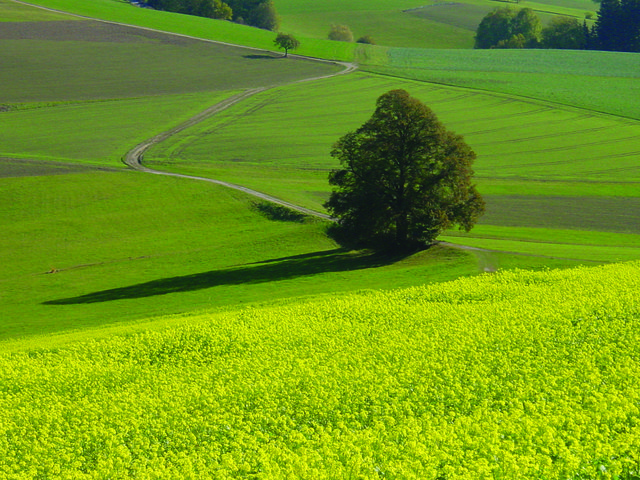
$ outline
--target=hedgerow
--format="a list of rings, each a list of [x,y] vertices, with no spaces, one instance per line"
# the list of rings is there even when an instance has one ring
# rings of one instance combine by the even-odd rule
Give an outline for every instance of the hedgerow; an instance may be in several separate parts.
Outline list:
[[[545,272],[507,271],[435,285],[384,292],[375,291],[190,317],[171,327],[52,347],[32,348],[0,356],[0,479],[54,478],[69,479],[251,478],[466,479],[496,478],[583,479],[632,479],[640,476],[640,262]]]

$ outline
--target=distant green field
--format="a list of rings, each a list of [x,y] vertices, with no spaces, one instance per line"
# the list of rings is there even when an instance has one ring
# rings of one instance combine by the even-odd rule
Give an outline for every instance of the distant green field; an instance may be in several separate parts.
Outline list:
[[[245,103],[167,141],[148,152],[145,162],[157,168],[211,177],[245,185],[320,211],[329,191],[327,173],[338,164],[329,156],[330,146],[343,134],[358,127],[371,113],[377,96],[392,88],[405,88],[431,106],[448,127],[462,134],[478,155],[475,170],[481,191],[487,196],[488,212],[480,224],[504,227],[486,248],[571,259],[612,261],[637,258],[640,229],[637,213],[640,209],[640,166],[637,160],[640,149],[640,122],[632,120],[498,94],[358,74],[322,82],[276,89],[254,97]],[[588,232],[613,232],[635,235],[627,248],[607,251],[608,241]],[[475,246],[485,236],[479,226],[468,235],[446,238]],[[542,235],[534,239],[521,234],[520,227],[538,228]],[[581,232],[588,239],[576,247],[571,239],[570,231]],[[499,245],[501,237],[506,243],[516,239],[536,242]],[[564,247],[552,246],[547,250],[547,244],[562,243]]]
[[[300,79],[339,71],[340,67],[320,62],[280,58],[262,51],[239,48],[98,22],[72,20],[63,22],[8,22],[3,24],[2,38],[0,82],[3,86],[2,103],[103,99],[238,89],[284,83]],[[20,60],[28,56],[31,60],[26,62]]]
[[[333,0],[322,2],[310,3],[303,0],[279,0],[277,7],[282,16],[284,28],[301,35],[319,38],[326,38],[332,24],[344,24],[350,27],[356,38],[365,35],[371,35],[378,44],[399,47],[434,48],[472,48],[476,29],[483,17],[490,11],[506,3],[489,0],[465,0],[457,2],[443,2],[431,0],[406,0],[402,1],[374,0],[365,2],[360,0],[341,1]],[[526,7],[534,9],[545,25],[553,15],[565,15],[584,19],[586,12],[593,12],[596,8],[592,2],[585,0],[554,1],[550,0],[546,2],[528,2],[524,4],[510,4],[514,8],[522,8]]]
[[[377,66],[371,65],[362,66],[366,70],[404,78],[410,78],[428,82],[499,92],[585,108],[592,110],[640,119],[640,108],[637,101],[640,96],[640,72],[637,67],[640,55],[632,53],[585,51],[535,50],[478,50],[468,51],[446,50],[389,49],[387,58]]]
[[[275,33],[229,22],[140,8],[133,6],[127,2],[115,0],[93,0],[86,2],[75,0],[37,0],[34,4],[96,19],[128,24],[205,39],[220,41],[261,49],[274,50]],[[352,60],[357,45],[310,38],[301,38],[302,43],[297,52],[304,55],[322,58],[342,60]]]
[[[516,181],[512,195],[522,188],[518,181],[528,179],[526,195],[533,195],[545,181],[583,183],[583,192],[593,192],[593,183],[640,182],[640,167],[638,163],[640,122],[573,108],[559,108],[549,104],[471,90],[420,83],[391,78],[358,74],[341,78],[272,90],[252,98],[245,103],[159,145],[147,155],[147,162],[160,167],[205,174],[209,171],[216,175],[231,175],[234,181],[254,170],[256,175],[247,179],[254,188],[277,188],[279,170],[284,191],[305,180],[299,189],[308,188],[295,201],[306,195],[306,205],[319,209],[322,192],[327,192],[326,173],[337,165],[329,155],[331,145],[343,134],[358,127],[373,111],[375,100],[380,94],[394,88],[405,88],[429,105],[448,127],[462,134],[479,156],[475,168],[478,178],[492,186],[502,182]],[[553,194],[542,186],[543,195]],[[554,195],[563,195],[561,187]]]
[[[258,478],[461,479],[635,479],[639,460],[640,304],[640,262],[601,267],[542,272],[504,272],[429,286],[294,300],[277,305],[163,318],[141,324],[0,343],[0,470],[9,478],[178,478],[185,479]]]
[[[381,0],[365,2],[358,0],[311,3],[298,0],[280,0],[276,6],[282,18],[281,30],[294,34],[301,39],[300,54],[342,60],[351,60],[358,50],[370,50],[372,48],[326,40],[331,24],[347,24],[357,38],[364,35],[371,35],[378,45],[424,48],[472,48],[474,41],[475,29],[487,12],[505,4],[491,0],[467,0],[453,4],[432,1],[404,0],[400,2]],[[101,19],[127,23],[211,39],[273,50],[273,33],[224,22],[135,8],[126,3],[113,0],[94,0],[90,2],[79,2],[75,0],[37,0],[40,5]],[[535,9],[544,24],[553,15],[573,16],[582,19],[588,11],[593,14],[595,7],[592,2],[585,0],[550,0],[546,2],[527,3],[527,7]]]

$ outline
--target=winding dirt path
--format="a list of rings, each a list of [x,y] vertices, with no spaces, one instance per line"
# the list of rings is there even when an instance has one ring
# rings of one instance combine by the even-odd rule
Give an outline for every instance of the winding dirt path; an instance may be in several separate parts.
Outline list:
[[[169,176],[207,182],[238,190],[266,201],[278,204],[302,213],[327,220],[334,220],[331,216],[287,202],[276,197],[239,185],[210,178],[162,171],[149,168],[142,164],[144,153],[152,146],[230,107],[254,95],[267,90],[272,87],[262,87],[247,90],[226,99],[210,107],[204,111],[172,129],[157,135],[141,143],[128,152],[123,158],[125,164],[138,171],[159,175]]]

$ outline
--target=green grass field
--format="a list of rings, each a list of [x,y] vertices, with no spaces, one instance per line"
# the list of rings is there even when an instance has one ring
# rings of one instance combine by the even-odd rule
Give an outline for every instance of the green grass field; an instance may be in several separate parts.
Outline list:
[[[591,52],[482,52],[459,49],[470,45],[474,18],[496,2],[468,0],[452,7],[411,0],[277,1],[284,28],[302,37],[301,54],[365,62],[363,72],[305,83],[290,82],[339,71],[337,65],[273,57],[273,33],[221,22],[141,9],[116,0],[38,0],[40,4],[88,16],[251,46],[262,50],[246,50],[84,20],[0,0],[0,313],[0,477],[15,480],[42,478],[207,478],[584,479],[639,479],[638,351],[640,227],[640,114],[638,109],[638,55]],[[405,88],[427,104],[477,151],[476,177],[489,209],[471,233],[447,232],[445,243],[413,255],[395,257],[342,249],[326,235],[327,222],[287,212],[220,185],[127,170],[121,159],[130,149],[245,88],[277,85],[157,145],[145,154],[144,162],[155,168],[232,181],[320,211],[328,193],[327,172],[337,166],[329,155],[332,143],[371,116],[377,96],[393,88]],[[330,23],[344,23],[393,47],[362,47],[324,40]],[[581,16],[595,7],[589,0],[544,0],[525,4],[541,12]],[[566,269],[626,260],[636,262]]]
[[[3,312],[0,339],[80,329],[160,315],[222,306],[264,302],[280,298],[371,288],[390,288],[451,279],[478,272],[478,262],[472,254],[441,248],[403,259],[381,257],[360,252],[341,251],[324,233],[324,223],[317,221],[280,221],[260,213],[246,195],[209,184],[128,172],[97,171],[0,179],[0,224],[4,239],[0,248],[0,260],[4,267],[0,277],[0,308]]]
[[[377,44],[398,47],[433,48],[472,48],[476,29],[483,17],[492,10],[505,4],[489,0],[466,0],[459,2],[449,2],[410,0],[397,1],[385,0],[374,0],[365,2],[360,0],[341,1],[333,0],[311,4],[301,0],[280,0],[276,5],[282,17],[282,28],[305,37],[326,39],[332,23],[348,25],[356,38],[365,35],[371,35]],[[513,8],[533,8],[545,25],[553,15],[572,16],[582,20],[587,12],[594,12],[595,7],[592,2],[585,0],[567,1],[530,2],[520,5],[511,4]]]

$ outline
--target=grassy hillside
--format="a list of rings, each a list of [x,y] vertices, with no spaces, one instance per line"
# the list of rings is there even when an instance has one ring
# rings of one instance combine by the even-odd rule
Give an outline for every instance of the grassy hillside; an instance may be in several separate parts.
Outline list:
[[[390,258],[340,250],[324,234],[324,224],[295,217],[286,221],[275,211],[257,208],[245,194],[206,184],[131,172],[79,170],[77,164],[66,167],[57,164],[22,162],[20,174],[27,176],[0,179],[0,227],[3,233],[0,256],[3,267],[0,277],[0,339],[92,327],[160,315],[306,295],[367,288],[391,288],[452,279],[478,272],[478,260],[470,253],[440,248],[405,258]]]
[[[140,329],[110,329],[108,338],[94,338],[90,331],[85,340],[47,339],[5,343],[0,360],[0,469],[7,478],[41,477],[198,478],[449,478],[637,479],[639,443],[639,376],[640,266],[637,262],[597,268],[547,272],[506,272],[426,287],[297,301],[273,307],[161,319]]]
[[[370,34],[379,45],[422,48],[472,48],[476,29],[483,17],[494,9],[505,4],[490,0],[464,0],[456,2],[444,2],[433,0],[366,0],[331,0],[320,2],[309,2],[302,0],[277,0],[276,5],[282,17],[283,28],[301,35],[322,39],[326,39],[332,23],[348,25],[356,38]],[[592,13],[597,7],[589,0],[556,1],[550,0],[546,2],[528,2],[520,5],[512,4],[513,8],[531,7],[538,15],[545,25],[553,15],[573,16],[583,20],[587,11]]]
[[[640,95],[639,73],[637,66],[640,55],[633,53],[587,51],[537,50],[475,50],[471,51],[408,49],[389,49],[387,57],[382,61],[372,59],[362,69],[383,74],[435,83],[509,94],[594,110],[636,119],[640,119],[640,109],[636,100]]]
[[[313,2],[297,0],[278,0],[276,7],[281,17],[281,30],[294,34],[301,39],[300,53],[325,58],[348,60],[363,47],[343,42],[328,41],[327,36],[332,24],[344,24],[349,25],[356,39],[365,35],[371,35],[378,45],[398,47],[464,49],[473,47],[475,31],[484,15],[495,8],[504,5],[493,0],[466,0],[454,3],[426,0],[372,0],[365,2],[361,0]],[[90,2],[79,2],[75,0],[37,0],[37,4],[94,18],[127,23],[232,43],[268,49],[273,49],[273,33],[224,22],[135,8],[124,2],[112,0],[94,0]],[[543,24],[556,15],[571,16],[582,20],[588,11],[592,16],[596,8],[590,0],[549,0],[541,2],[527,2],[526,6],[536,11]]]
[[[449,239],[491,249],[572,259],[611,261],[638,258],[640,237],[638,185],[640,174],[637,158],[640,125],[638,121],[509,96],[415,82],[393,78],[357,74],[326,81],[277,89],[252,98],[244,104],[160,144],[147,154],[146,162],[158,168],[218,178],[245,185],[319,210],[329,191],[327,173],[338,165],[329,155],[331,145],[343,134],[358,127],[372,113],[377,95],[394,88],[405,88],[430,106],[448,127],[462,134],[478,154],[475,169],[480,189],[488,201],[488,212],[471,234]]]
[[[491,208],[471,236],[446,239],[499,251],[458,251],[440,248],[400,260],[339,251],[324,235],[322,224],[275,221],[254,208],[247,197],[181,180],[150,178],[131,172],[99,171],[124,169],[119,159],[131,147],[233,93],[231,83],[244,87],[275,83],[333,71],[331,66],[308,62],[283,62],[243,50],[100,24],[47,13],[38,23],[42,11],[23,7],[4,11],[5,28],[6,101],[0,116],[2,195],[4,287],[1,303],[7,315],[0,337],[10,337],[92,326],[168,313],[294,296],[366,288],[386,288],[438,281],[498,268],[555,266],[638,258],[639,230],[637,223],[637,122],[523,99],[371,75],[359,75],[277,88],[255,97],[147,153],[146,161],[163,168],[227,179],[318,209],[328,193],[327,171],[335,166],[328,154],[332,142],[370,116],[375,98],[389,88],[406,88],[432,106],[448,126],[464,134],[480,155],[477,165],[479,182]],[[477,71],[500,62],[489,55],[471,67]],[[500,78],[507,73],[497,66],[487,74]],[[17,30],[12,21],[34,19]],[[30,54],[27,65],[10,59]],[[442,56],[442,70],[455,59]],[[631,71],[622,64],[615,75]],[[586,66],[575,75],[588,77]]]
[[[39,0],[33,3],[41,6],[91,18],[128,24],[205,39],[213,40],[262,49],[273,50],[275,34],[272,32],[229,22],[140,8],[133,6],[127,2],[115,0],[93,0],[89,2],[84,2],[76,0]],[[353,58],[356,45],[309,38],[305,38],[298,52],[305,55],[331,59],[348,60]]]

